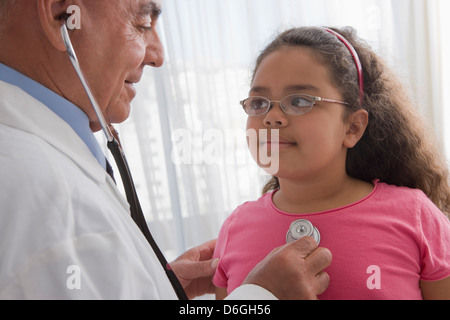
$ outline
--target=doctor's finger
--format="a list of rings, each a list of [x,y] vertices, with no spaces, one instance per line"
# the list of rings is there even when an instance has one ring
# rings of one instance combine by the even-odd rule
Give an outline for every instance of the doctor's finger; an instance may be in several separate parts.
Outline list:
[[[209,241],[199,246],[198,248],[200,255],[200,261],[204,260],[208,260],[212,259],[216,243],[216,239]]]
[[[317,295],[320,295],[324,293],[328,287],[330,282],[330,278],[328,274],[325,272],[323,271],[316,275],[315,280],[315,286]]]
[[[292,243],[288,244],[288,246],[291,246],[293,250],[296,250],[299,256],[299,258],[303,259],[307,258],[310,254],[316,250],[318,246],[315,240],[311,237],[303,237],[298,240]]]
[[[332,259],[332,255],[330,251],[326,248],[320,247],[313,251],[309,256],[305,258],[305,261],[308,266],[308,271],[309,269],[312,274],[318,274],[328,267],[331,263]]]

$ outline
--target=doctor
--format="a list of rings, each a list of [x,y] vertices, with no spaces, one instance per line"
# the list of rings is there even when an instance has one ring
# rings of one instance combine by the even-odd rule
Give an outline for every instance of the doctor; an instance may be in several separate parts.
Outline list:
[[[120,123],[127,119],[136,92],[133,85],[140,80],[145,66],[160,67],[163,63],[163,49],[155,27],[161,10],[161,1],[139,0],[1,0],[0,5],[0,299],[176,299],[176,295],[146,240],[129,215],[129,206],[106,171],[108,164],[92,133],[101,129],[97,118],[66,53],[59,29],[69,5],[77,5],[82,11],[82,28],[71,32],[71,38],[86,77],[108,123]],[[251,272],[244,285],[233,293],[233,299],[268,298],[291,299],[313,299],[327,288],[329,279],[324,270],[331,262],[331,253],[308,238],[278,249],[270,255]],[[187,252],[170,264],[190,298],[209,292],[217,261],[210,261],[214,245],[212,241]]]

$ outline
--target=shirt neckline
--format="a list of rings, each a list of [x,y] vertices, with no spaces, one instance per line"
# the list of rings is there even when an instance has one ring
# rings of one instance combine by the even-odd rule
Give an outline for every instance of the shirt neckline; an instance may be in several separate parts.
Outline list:
[[[278,213],[285,216],[294,217],[302,217],[322,215],[330,213],[337,212],[353,207],[362,203],[366,201],[372,197],[376,193],[380,187],[380,180],[375,180],[371,183],[373,183],[374,187],[370,194],[363,198],[353,203],[343,206],[323,211],[307,213],[293,213],[285,212],[277,208],[273,201],[273,196],[279,189],[275,190],[268,194],[269,198],[269,202],[272,208]]]

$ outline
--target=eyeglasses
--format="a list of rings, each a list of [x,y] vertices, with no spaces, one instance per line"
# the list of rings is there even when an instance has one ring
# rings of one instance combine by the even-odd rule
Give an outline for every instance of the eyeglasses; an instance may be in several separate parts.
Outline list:
[[[321,102],[336,103],[346,105],[350,105],[346,102],[345,102],[302,94],[295,94],[284,97],[281,101],[270,100],[264,97],[254,96],[256,97],[250,97],[240,102],[245,112],[250,116],[258,116],[267,114],[273,106],[274,103],[276,102],[280,103],[281,108],[284,113],[288,115],[302,115],[310,112],[315,104],[317,102]]]

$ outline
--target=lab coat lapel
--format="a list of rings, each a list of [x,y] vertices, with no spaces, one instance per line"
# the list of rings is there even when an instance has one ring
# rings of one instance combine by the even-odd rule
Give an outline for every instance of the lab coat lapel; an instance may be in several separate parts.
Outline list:
[[[0,123],[19,129],[39,137],[69,157],[88,175],[97,182],[105,182],[105,172],[85,144],[67,123],[40,102],[16,86],[0,81]]]

